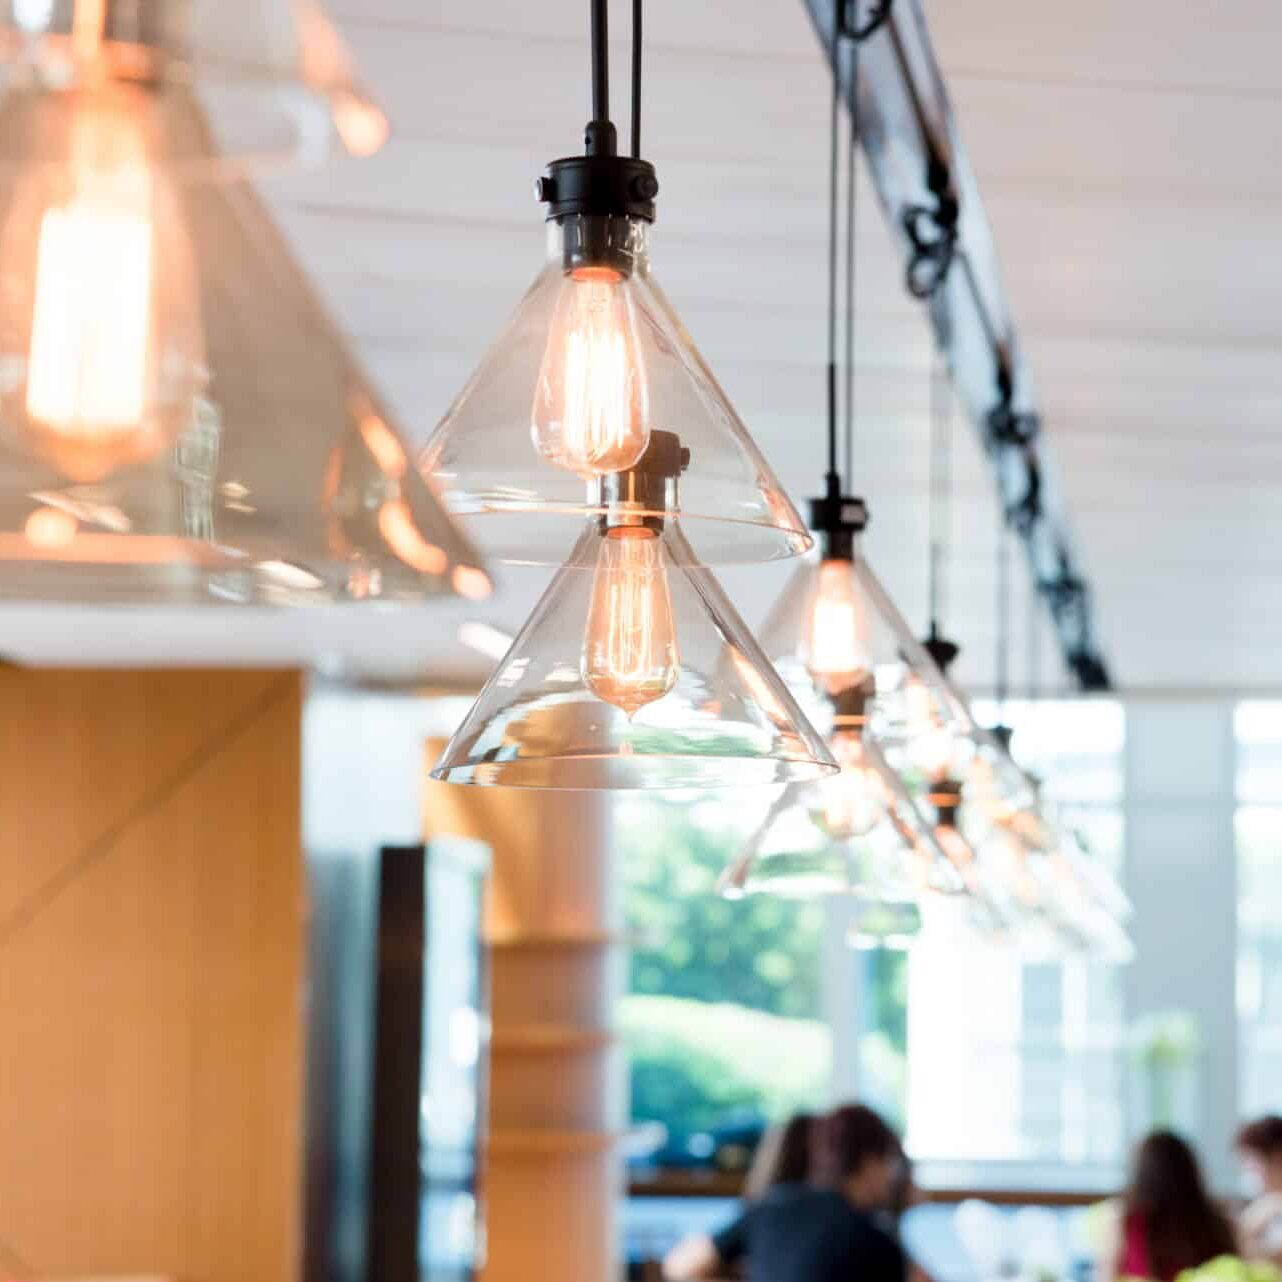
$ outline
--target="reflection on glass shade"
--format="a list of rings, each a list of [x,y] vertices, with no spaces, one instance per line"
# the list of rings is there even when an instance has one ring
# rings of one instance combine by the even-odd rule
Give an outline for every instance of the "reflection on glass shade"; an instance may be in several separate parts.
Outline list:
[[[608,558],[602,581],[602,545],[613,543],[595,519],[582,524],[579,539],[432,771],[436,779],[481,785],[589,789],[671,789],[760,785],[816,778],[837,772],[833,757],[761,653],[712,573],[697,563],[677,521],[669,520],[647,549],[642,564],[626,566],[627,592],[638,597],[610,605],[610,578],[616,564]]]
[[[583,476],[614,475],[639,458],[653,427],[674,431],[691,453],[677,512],[697,563],[753,562],[795,555],[812,544],[804,525],[649,271],[646,223],[634,219],[570,216],[549,224],[548,260],[509,322],[443,417],[420,460],[489,556],[519,564],[561,564],[585,517],[602,513],[596,490],[584,484]]]

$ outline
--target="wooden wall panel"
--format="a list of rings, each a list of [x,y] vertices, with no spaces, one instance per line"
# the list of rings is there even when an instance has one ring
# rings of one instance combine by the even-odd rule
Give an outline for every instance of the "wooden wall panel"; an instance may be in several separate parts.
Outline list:
[[[300,1228],[303,941],[303,893],[300,824],[300,677],[288,672],[0,672],[0,1042],[0,1264],[21,1275],[57,1276],[147,1272],[207,1282],[286,1282],[296,1276]]]

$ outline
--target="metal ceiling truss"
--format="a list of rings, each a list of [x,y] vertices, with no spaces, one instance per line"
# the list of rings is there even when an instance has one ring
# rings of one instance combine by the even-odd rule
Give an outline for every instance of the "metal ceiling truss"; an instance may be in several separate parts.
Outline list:
[[[859,39],[858,80],[861,140],[878,195],[904,256],[905,288],[926,306],[939,344],[947,357],[958,399],[981,434],[1008,522],[1023,542],[1033,579],[1052,620],[1068,668],[1084,692],[1110,689],[1108,670],[1097,641],[1091,590],[1071,537],[1067,512],[1041,428],[1030,371],[1023,359],[999,275],[995,245],[974,177],[968,164],[918,0],[804,0],[830,60],[834,22],[840,21],[845,39]],[[847,107],[851,101],[850,61],[843,52],[836,62]]]

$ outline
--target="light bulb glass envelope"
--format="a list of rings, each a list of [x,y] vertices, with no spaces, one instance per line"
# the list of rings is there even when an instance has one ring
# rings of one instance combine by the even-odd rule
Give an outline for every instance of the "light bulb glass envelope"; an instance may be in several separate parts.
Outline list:
[[[0,98],[0,598],[138,604],[248,603],[293,605],[351,600],[412,600],[438,593],[486,594],[490,588],[479,555],[454,525],[414,464],[398,428],[290,253],[289,246],[249,184],[220,172],[206,114],[191,93],[107,79],[94,88],[13,87]]]
[[[15,0],[0,7],[0,93],[44,89],[76,93],[93,92],[106,80],[143,87],[161,102],[172,92],[183,98],[195,91],[206,113],[216,149],[197,148],[172,160],[186,171],[244,174],[247,169],[322,158],[333,149],[366,156],[380,149],[389,133],[386,115],[358,82],[348,50],[318,0]]]
[[[677,519],[667,519],[660,530],[643,526],[608,528],[594,518],[581,522],[579,539],[431,772],[435,779],[479,785],[579,789],[682,789],[764,785],[817,778],[837,771],[833,757],[757,646],[712,573],[696,561]]]
[[[694,557],[702,564],[749,563],[796,555],[812,544],[807,529],[661,291],[650,269],[647,223],[637,218],[571,215],[548,224],[548,260],[502,332],[469,379],[425,446],[422,464],[489,557],[512,563],[560,565],[586,517],[603,515],[594,479],[630,468],[644,451],[652,429],[675,431],[690,454],[677,513]]]

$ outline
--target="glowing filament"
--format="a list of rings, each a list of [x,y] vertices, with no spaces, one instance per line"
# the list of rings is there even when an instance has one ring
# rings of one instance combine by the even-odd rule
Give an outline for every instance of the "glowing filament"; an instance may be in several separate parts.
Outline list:
[[[666,695],[675,685],[679,672],[679,657],[661,542],[655,531],[640,526],[611,529],[602,541],[591,594],[581,662],[583,678],[594,695],[632,716],[639,708]]]

